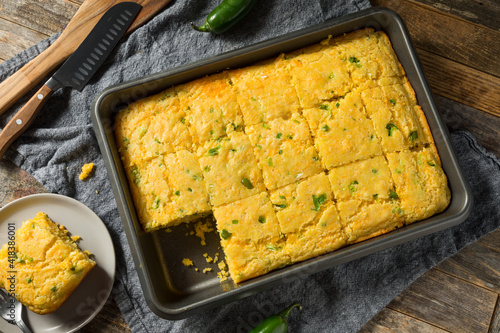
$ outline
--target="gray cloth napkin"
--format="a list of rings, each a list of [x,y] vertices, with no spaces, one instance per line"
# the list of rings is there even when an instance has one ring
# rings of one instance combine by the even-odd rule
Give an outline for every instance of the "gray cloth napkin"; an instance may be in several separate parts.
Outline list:
[[[54,94],[29,130],[14,143],[6,156],[39,180],[49,191],[73,197],[91,208],[105,223],[113,240],[117,256],[116,279],[112,293],[132,330],[136,332],[245,332],[265,317],[296,301],[300,301],[305,309],[292,315],[290,332],[355,332],[420,275],[436,264],[500,225],[500,212],[498,204],[500,196],[500,162],[494,155],[485,151],[468,132],[456,132],[452,134],[452,140],[466,175],[472,186],[477,203],[470,218],[458,226],[280,286],[181,321],[168,321],[155,316],[146,305],[103,162],[91,124],[90,109],[95,98],[108,86],[192,62],[241,47],[368,7],[369,0],[314,1],[304,0],[290,2],[273,0],[260,2],[246,20],[226,34],[217,36],[195,32],[188,26],[191,21],[201,24],[208,13],[220,1],[176,1],[144,26],[135,31],[123,41],[81,93],[70,89],[63,89]],[[5,79],[50,45],[58,36],[53,36],[0,65],[0,80]],[[81,166],[91,161],[96,165],[95,174],[85,182],[78,181]],[[0,117],[0,127],[4,126],[10,116],[27,101],[27,95],[6,114]],[[452,104],[458,113],[464,106],[446,100],[447,105]]]

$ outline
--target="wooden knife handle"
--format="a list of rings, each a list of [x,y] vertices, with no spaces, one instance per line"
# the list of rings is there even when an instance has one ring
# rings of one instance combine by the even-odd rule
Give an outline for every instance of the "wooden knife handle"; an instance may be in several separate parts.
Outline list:
[[[0,132],[0,158],[1,158],[12,142],[16,139],[27,129],[43,106],[53,93],[54,91],[44,84],[37,92],[25,105],[22,109],[18,111]]]
[[[4,113],[7,109],[28,92],[41,80],[50,74],[55,69],[70,55],[71,51],[61,47],[58,47],[58,43],[55,43],[31,61],[1,83],[0,84],[0,114]],[[56,50],[59,52],[54,52]]]

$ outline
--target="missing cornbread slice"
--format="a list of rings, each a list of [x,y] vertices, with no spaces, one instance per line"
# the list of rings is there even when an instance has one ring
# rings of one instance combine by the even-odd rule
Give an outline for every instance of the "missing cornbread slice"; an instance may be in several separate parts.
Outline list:
[[[0,251],[0,286],[8,291],[32,311],[39,314],[47,314],[56,311],[66,300],[97,263],[89,257],[90,253],[80,250],[74,240],[69,236],[66,228],[55,223],[44,212],[39,212],[34,219],[25,221],[22,226],[15,232],[15,244],[6,243]]]

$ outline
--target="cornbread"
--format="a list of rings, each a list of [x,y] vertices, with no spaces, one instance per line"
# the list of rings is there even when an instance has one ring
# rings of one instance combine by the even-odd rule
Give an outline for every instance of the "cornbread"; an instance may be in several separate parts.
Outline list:
[[[236,283],[256,277],[281,267],[335,250],[341,247],[374,237],[442,212],[449,204],[450,192],[433,139],[422,109],[386,34],[372,29],[365,29],[334,38],[329,37],[321,42],[244,68],[230,69],[170,88],[159,94],[132,103],[116,116],[116,139],[141,223],[147,232],[189,221],[196,216],[213,212],[230,276]],[[175,199],[186,192],[186,188],[193,190],[193,196]],[[197,180],[189,179],[189,175],[196,175]]]
[[[210,141],[198,150],[198,160],[205,179],[206,188],[212,205],[216,207],[220,205],[232,202],[265,191],[265,189],[262,177],[262,173],[257,164],[257,160],[254,155],[252,146],[248,137],[242,132],[232,132],[226,138]]]
[[[15,234],[14,256],[11,255],[10,244],[5,244],[0,251],[0,287],[9,291],[14,288],[15,297],[32,311],[39,314],[47,314],[56,311],[71,294],[89,272],[97,264],[89,257],[89,253],[80,250],[74,241],[67,235],[68,231],[64,227],[52,222],[45,213],[40,212],[31,220],[25,221]],[[10,278],[14,276],[14,281]]]
[[[277,211],[276,215],[278,219],[282,238],[286,239],[283,255],[290,258],[290,263],[299,261],[331,251],[345,245],[345,236],[340,224],[340,220],[332,198],[332,190],[327,177],[323,172],[300,182],[292,184],[272,192],[271,200]]]
[[[281,267],[290,262],[283,252],[285,242],[280,232],[280,226],[274,209],[266,192],[214,208],[214,213],[221,238],[221,244],[225,253],[231,276],[235,281],[240,281],[261,275],[276,268]]]
[[[306,120],[295,112],[289,119],[277,118],[269,122],[246,127],[246,131],[254,147],[254,153],[257,158],[259,167],[262,171],[265,186],[269,191],[287,185],[296,181],[321,172],[322,168],[309,131]]]
[[[227,73],[227,72],[210,76],[196,80],[176,88],[178,98],[181,110],[185,110],[187,122],[194,143],[201,146],[207,142],[224,136],[228,133],[242,127],[243,121],[236,95],[232,91],[232,83]]]
[[[80,181],[81,180],[83,180],[87,179],[90,174],[93,170],[94,168],[94,164],[92,163],[87,163],[82,166],[82,171],[79,176]]]

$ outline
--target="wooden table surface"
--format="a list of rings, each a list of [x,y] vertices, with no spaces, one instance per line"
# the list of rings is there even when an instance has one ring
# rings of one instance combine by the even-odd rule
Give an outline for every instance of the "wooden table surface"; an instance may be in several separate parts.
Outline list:
[[[372,4],[391,8],[401,15],[407,26],[444,119],[451,130],[463,129],[472,132],[483,146],[500,157],[500,5],[500,0],[371,0]],[[500,229],[465,248],[419,278],[362,328],[361,332],[500,332]],[[84,0],[0,0],[0,63],[57,32],[61,31]],[[0,162],[0,206],[25,195],[47,191],[31,176],[3,158]],[[101,312],[81,332],[131,332],[114,301],[110,298]],[[449,99],[473,107],[459,113],[449,109]]]

